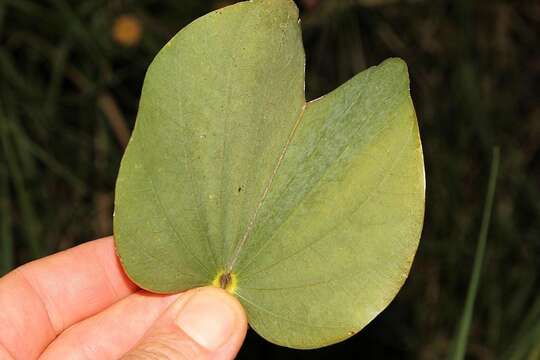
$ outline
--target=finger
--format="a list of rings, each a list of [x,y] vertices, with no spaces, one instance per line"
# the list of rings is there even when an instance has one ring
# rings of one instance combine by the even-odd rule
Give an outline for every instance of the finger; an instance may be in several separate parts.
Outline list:
[[[148,331],[134,349],[124,356],[123,360],[164,359],[233,359],[240,348],[247,330],[247,320],[242,307],[236,299],[223,290],[211,287],[190,290],[169,307]]]
[[[0,346],[21,358],[36,358],[52,340],[62,331],[71,325],[102,310],[133,292],[137,289],[126,277],[116,257],[112,236],[90,242],[42,259],[27,264],[8,274],[0,279],[0,309],[4,309],[0,315]]]
[[[65,359],[77,360],[82,359],[117,359],[134,347],[156,320],[167,308],[171,304],[182,295],[156,295],[142,290],[136,293],[132,294],[103,311],[72,326],[61,334],[52,342],[41,356],[40,360]]]

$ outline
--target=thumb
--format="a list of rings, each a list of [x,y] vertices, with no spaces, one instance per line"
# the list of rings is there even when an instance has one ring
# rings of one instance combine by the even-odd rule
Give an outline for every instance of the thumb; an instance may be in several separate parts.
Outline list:
[[[206,287],[191,290],[181,295],[177,301],[168,308],[147,332],[138,344],[129,353],[124,356],[124,360],[142,360],[150,359],[154,360],[169,359],[233,359],[240,348],[247,330],[247,320],[243,309],[239,302],[224,290],[212,287]]]

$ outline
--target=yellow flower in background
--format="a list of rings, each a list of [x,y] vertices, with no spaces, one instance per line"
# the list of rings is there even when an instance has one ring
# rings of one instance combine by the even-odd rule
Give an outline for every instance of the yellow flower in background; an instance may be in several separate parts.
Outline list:
[[[130,47],[136,46],[140,41],[142,33],[142,28],[140,20],[134,15],[125,14],[116,18],[113,25],[112,31],[112,35],[115,42],[123,46]]]

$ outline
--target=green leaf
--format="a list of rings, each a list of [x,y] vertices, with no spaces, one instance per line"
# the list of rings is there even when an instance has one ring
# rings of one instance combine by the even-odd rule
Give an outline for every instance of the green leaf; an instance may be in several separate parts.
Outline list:
[[[425,184],[422,153],[415,113],[410,96],[407,68],[403,60],[391,59],[363,72],[323,98],[307,103],[304,97],[304,56],[297,8],[291,0],[257,0],[240,3],[206,15],[184,28],[157,55],[146,75],[135,129],[123,159],[117,183],[114,226],[117,250],[128,276],[144,289],[167,294],[210,284],[221,286],[238,297],[245,308],[251,325],[259,334],[274,343],[295,348],[315,348],[341,341],[360,330],[390,303],[407,277],[418,243],[423,221]]]

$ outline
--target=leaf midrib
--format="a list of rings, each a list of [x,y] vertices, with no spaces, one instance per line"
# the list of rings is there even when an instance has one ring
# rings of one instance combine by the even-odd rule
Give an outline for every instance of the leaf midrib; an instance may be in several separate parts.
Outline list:
[[[272,186],[273,181],[277,174],[289,147],[292,142],[299,127],[304,117],[308,102],[304,101],[299,115],[293,126],[276,162],[273,170],[264,189],[260,199],[250,219],[245,232],[236,246],[232,256],[225,267],[226,272],[232,272],[235,264],[239,257],[241,251],[251,234],[258,216],[259,211],[262,207]]]

